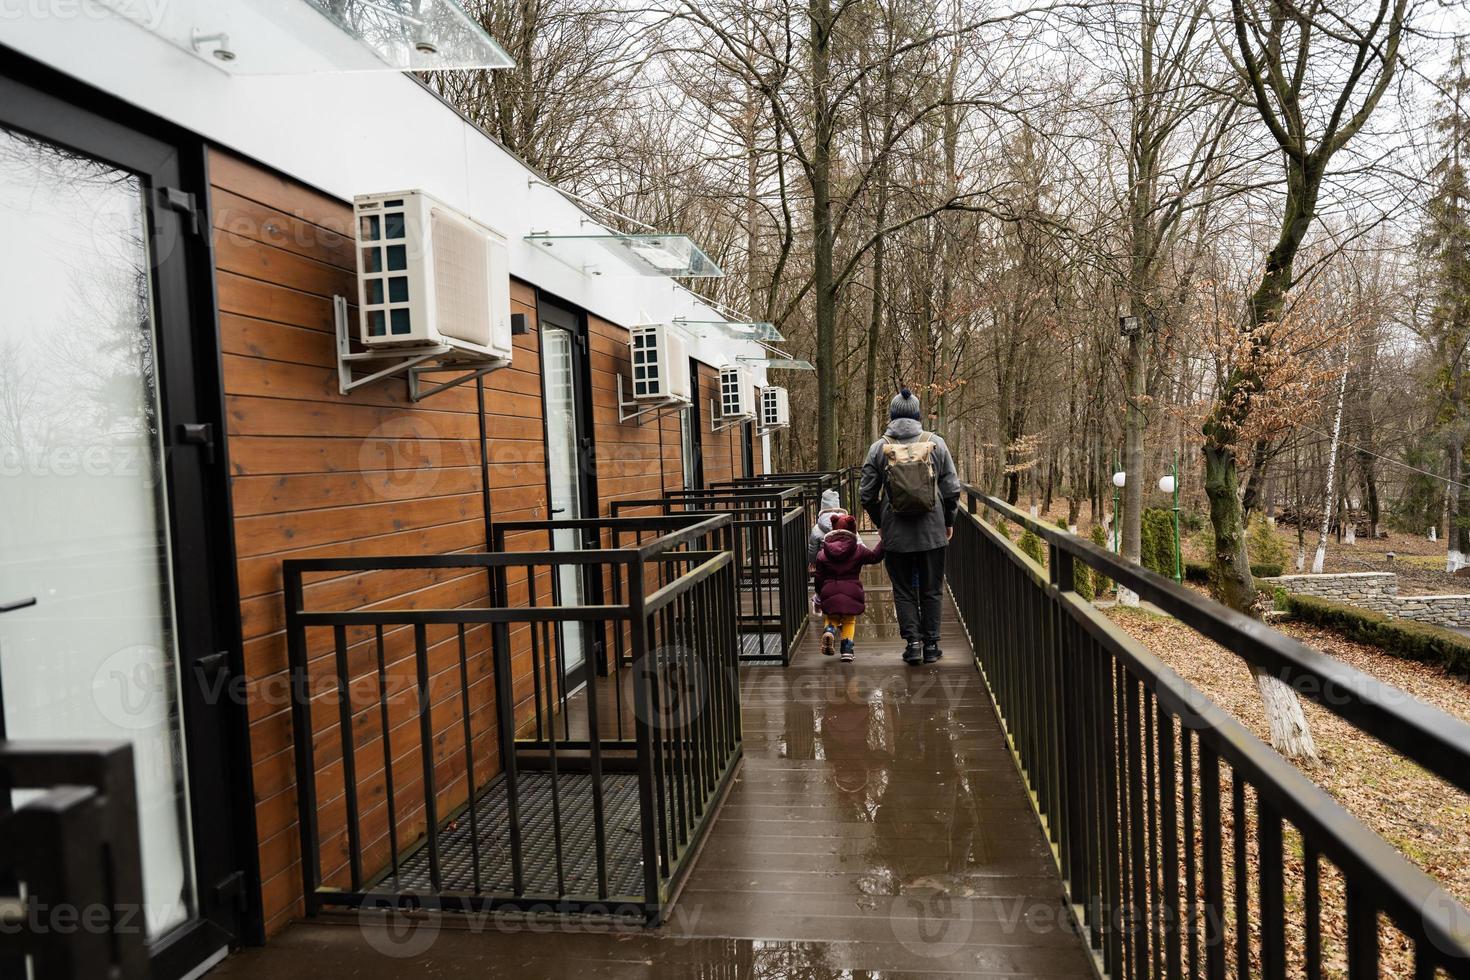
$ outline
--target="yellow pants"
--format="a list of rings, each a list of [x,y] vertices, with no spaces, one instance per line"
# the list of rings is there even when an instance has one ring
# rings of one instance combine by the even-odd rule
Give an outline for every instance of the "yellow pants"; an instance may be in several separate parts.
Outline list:
[[[855,637],[855,630],[858,616],[853,615],[824,615],[825,626],[837,627],[840,639],[851,640]]]

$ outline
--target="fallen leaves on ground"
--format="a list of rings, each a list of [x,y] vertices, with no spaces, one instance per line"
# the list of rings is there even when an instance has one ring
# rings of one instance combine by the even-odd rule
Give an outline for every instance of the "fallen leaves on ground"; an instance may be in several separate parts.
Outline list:
[[[1464,903],[1470,904],[1470,797],[1314,702],[1303,705],[1323,764],[1302,770],[1347,810]],[[1139,609],[1112,608],[1107,615],[1188,681],[1265,741],[1268,730],[1261,700],[1249,671],[1242,659],[1169,617]],[[1470,721],[1470,683],[1429,666],[1395,658],[1375,648],[1349,641],[1320,628],[1288,623],[1279,627],[1288,635],[1453,716]],[[1323,874],[1323,972],[1336,973],[1342,967],[1343,923],[1329,912],[1341,899],[1341,884],[1336,875]],[[1396,929],[1380,928],[1384,975],[1412,975],[1412,951]],[[1300,888],[1302,869],[1300,845],[1288,843],[1286,862],[1289,893]],[[1294,958],[1300,955],[1302,925],[1287,925]],[[1249,807],[1249,820],[1254,827],[1254,806]],[[1250,843],[1254,862],[1254,834]]]

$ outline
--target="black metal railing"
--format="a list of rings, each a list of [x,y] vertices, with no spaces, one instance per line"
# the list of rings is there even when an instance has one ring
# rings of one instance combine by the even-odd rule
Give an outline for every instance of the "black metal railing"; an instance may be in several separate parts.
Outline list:
[[[799,492],[808,523],[814,521],[819,510],[822,493],[832,488],[839,492],[844,508],[855,514],[862,513],[858,496],[860,467],[850,467],[842,470],[786,473],[772,473],[715,482],[710,485],[711,490],[736,490],[794,488]]]
[[[505,523],[495,526],[496,552],[431,556],[289,560],[283,563],[303,867],[308,913],[328,905],[608,914],[656,922],[662,919],[741,754],[734,565],[730,549],[731,517],[717,514],[696,522],[674,517]]]
[[[0,975],[55,980],[143,980],[150,975],[133,754],[130,743],[25,742],[0,740]],[[34,791],[13,809],[11,791]]]
[[[950,588],[1007,732],[1008,740],[1055,848],[1056,861],[1083,930],[1110,977],[1226,977],[1345,974],[1356,979],[1381,975],[1382,942],[1411,950],[1414,977],[1470,976],[1470,913],[1431,878],[1362,824],[1302,773],[1072,591],[1078,565],[1097,569],[1199,633],[1289,684],[1351,724],[1461,790],[1470,792],[1470,726],[1338,661],[969,487],[967,511],[958,518],[949,566]],[[1032,561],[979,515],[987,511],[1028,529],[1046,541],[1046,568]]]
[[[720,512],[732,516],[733,544],[739,587],[737,618],[742,662],[788,665],[805,630],[809,615],[806,546],[807,525],[799,489],[749,487],[740,489],[668,491],[662,498],[616,500],[609,506],[614,517],[636,514],[680,515],[687,520],[699,520]]]

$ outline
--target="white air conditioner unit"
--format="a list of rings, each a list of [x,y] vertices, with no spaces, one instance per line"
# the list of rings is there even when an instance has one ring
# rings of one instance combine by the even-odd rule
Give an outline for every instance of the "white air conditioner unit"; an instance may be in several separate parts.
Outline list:
[[[630,349],[633,395],[636,400],[666,402],[691,400],[691,382],[689,360],[684,339],[676,334],[665,324],[645,324],[632,327],[630,331]]]
[[[731,420],[756,418],[753,389],[749,369],[743,366],[727,366],[720,369],[720,394],[721,418]]]
[[[357,230],[358,304],[361,343],[373,347],[449,345],[456,353],[509,361],[512,355],[508,254],[504,237],[419,190],[356,196],[354,202]]]
[[[766,429],[785,427],[790,425],[789,395],[786,388],[778,386],[766,386],[761,389],[761,426]]]

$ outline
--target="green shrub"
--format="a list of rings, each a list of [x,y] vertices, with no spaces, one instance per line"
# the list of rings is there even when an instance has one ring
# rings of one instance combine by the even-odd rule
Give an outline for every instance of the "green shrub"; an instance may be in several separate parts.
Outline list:
[[[995,527],[1001,536],[1008,540],[1013,539],[1007,522],[1001,515],[997,514],[995,520]]]
[[[1141,516],[1140,565],[1159,574],[1172,578],[1175,570],[1173,517],[1171,511],[1161,508],[1147,508]]]
[[[1291,619],[1334,630],[1353,640],[1373,645],[1393,656],[1439,666],[1458,674],[1470,674],[1470,639],[1450,630],[1428,624],[1392,618],[1384,614],[1313,596],[1287,595],[1285,599],[1286,612]]]
[[[1247,552],[1249,556],[1253,573],[1257,575],[1279,575],[1290,559],[1289,551],[1261,513],[1252,514],[1247,531]],[[1265,571],[1255,571],[1258,567],[1264,569],[1276,568],[1275,572]]]
[[[1200,532],[1206,529],[1209,523],[1207,514],[1199,511],[1193,511],[1181,509],[1180,516],[1180,524],[1181,534],[1191,534]]]
[[[1091,568],[1079,562],[1074,562],[1074,592],[1083,599],[1090,601],[1095,598],[1093,587],[1094,574]]]
[[[1094,598],[1092,569],[1082,561],[1074,559],[1073,584],[1073,591],[1083,598],[1090,601]],[[1065,518],[1059,518],[1056,523],[1058,527],[1064,531],[1069,529]]]
[[[1291,557],[1287,548],[1262,515],[1255,513],[1249,523],[1246,538],[1247,551],[1250,561],[1250,570],[1254,578],[1268,578],[1282,575]],[[1184,564],[1184,580],[1204,585],[1213,585],[1214,569],[1212,563],[1186,560]],[[1213,553],[1213,533],[1210,537],[1210,552]],[[1257,588],[1269,588],[1261,583],[1257,583]]]
[[[1183,570],[1183,576],[1185,581],[1208,586],[1212,585],[1214,577],[1214,569],[1212,564],[1190,560],[1185,560]],[[1250,569],[1254,578],[1276,577],[1282,574],[1281,566],[1253,564]],[[1269,590],[1276,588],[1273,584],[1257,581],[1256,585],[1258,589]]]
[[[1045,547],[1041,539],[1027,527],[1023,532],[1018,543],[1020,550],[1038,564],[1045,566]]]
[[[1092,570],[1092,587],[1094,596],[1101,596],[1112,588],[1112,580],[1097,570]],[[1106,550],[1109,544],[1107,533],[1101,524],[1094,524],[1090,534],[1091,541],[1096,545]]]
[[[1424,431],[1409,445],[1404,448],[1402,460],[1412,470],[1402,475],[1401,491],[1390,505],[1385,521],[1393,530],[1414,535],[1426,535],[1430,527],[1437,526],[1441,518],[1444,487],[1432,473],[1440,472],[1444,464],[1442,444],[1436,435]]]

